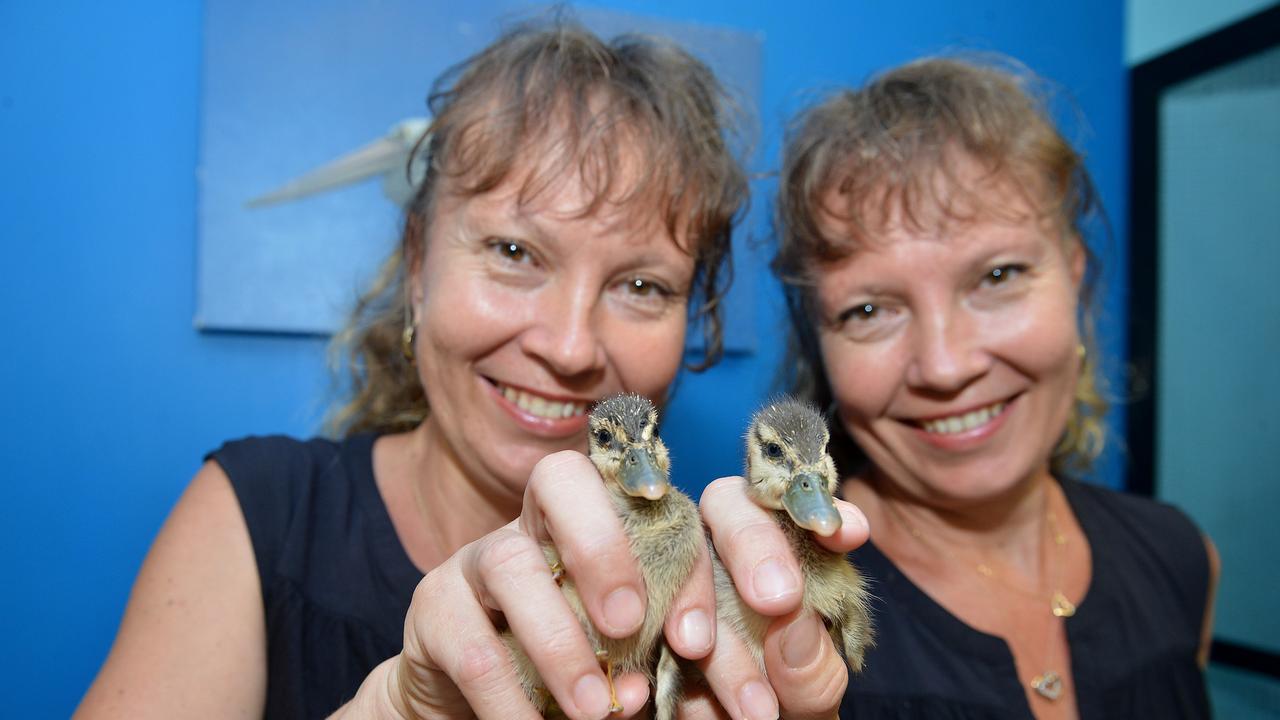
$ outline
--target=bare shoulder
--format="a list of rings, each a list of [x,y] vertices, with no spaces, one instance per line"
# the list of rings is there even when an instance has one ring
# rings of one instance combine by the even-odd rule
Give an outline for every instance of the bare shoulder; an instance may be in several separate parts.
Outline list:
[[[76,718],[224,717],[261,716],[266,686],[265,623],[258,573],[249,534],[234,491],[225,472],[215,462],[206,462],[178,501],[157,536],[138,574],[112,650],[78,709]]]

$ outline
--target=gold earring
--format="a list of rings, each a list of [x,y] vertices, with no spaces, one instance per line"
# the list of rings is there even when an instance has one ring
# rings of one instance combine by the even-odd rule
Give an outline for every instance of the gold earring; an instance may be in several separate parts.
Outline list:
[[[1086,358],[1087,354],[1087,347],[1082,343],[1078,343],[1076,350],[1078,356],[1082,361]]]
[[[402,333],[401,342],[401,348],[404,359],[409,363],[413,363],[415,359],[414,349],[416,342],[416,326],[410,321],[406,322]]]

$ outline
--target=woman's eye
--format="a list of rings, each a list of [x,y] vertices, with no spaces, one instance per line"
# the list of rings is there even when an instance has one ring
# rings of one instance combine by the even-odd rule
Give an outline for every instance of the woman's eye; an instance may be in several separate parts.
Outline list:
[[[502,252],[502,257],[511,260],[520,261],[525,259],[526,253],[524,247],[520,247],[520,243],[514,242],[499,243],[498,252]]]
[[[993,267],[982,278],[983,283],[990,286],[1000,285],[1008,282],[1022,273],[1026,271],[1026,266],[1017,264],[1011,264]]]
[[[513,263],[524,263],[532,258],[524,246],[519,243],[512,241],[503,239],[499,239],[492,242],[491,247],[504,259]]]
[[[664,297],[670,294],[664,287],[653,281],[642,278],[633,278],[626,281],[626,287],[630,294],[640,297],[662,296]]]
[[[621,279],[612,286],[615,297],[621,300],[624,306],[632,311],[641,313],[646,317],[658,315],[678,299],[677,293],[664,283],[641,276],[632,276]]]
[[[831,330],[857,342],[868,342],[880,340],[892,336],[896,329],[901,328],[909,313],[909,307],[894,298],[888,298],[882,301],[860,301],[846,307],[835,316],[830,326]]]
[[[863,303],[850,308],[842,313],[839,319],[842,324],[851,320],[858,321],[868,321],[873,319],[880,314],[880,308],[872,303]]]

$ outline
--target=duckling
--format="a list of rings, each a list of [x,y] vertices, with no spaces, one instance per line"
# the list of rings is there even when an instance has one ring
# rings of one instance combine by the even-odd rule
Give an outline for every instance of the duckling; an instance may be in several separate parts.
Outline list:
[[[841,517],[832,499],[838,481],[834,463],[826,451],[829,433],[823,418],[807,404],[785,397],[755,413],[746,434],[746,493],[756,504],[773,511],[774,518],[790,542],[801,568],[804,585],[802,606],[823,618],[836,647],[854,673],[862,669],[865,650],[872,641],[865,580],[843,555],[826,550],[813,539],[810,532],[829,537],[841,528]],[[719,618],[743,638],[763,671],[763,645],[765,632],[771,619],[757,614],[738,596],[730,577],[719,558],[713,555]]]
[[[663,638],[664,620],[674,598],[690,574],[705,537],[698,508],[690,498],[669,484],[669,452],[656,433],[658,414],[650,400],[632,393],[607,397],[591,410],[588,426],[589,457],[598,470],[627,535],[647,590],[646,612],[641,628],[628,638],[616,639],[602,635],[593,628],[571,577],[566,575],[555,547],[548,542],[542,547],[548,563],[606,671],[614,712],[622,711],[612,685],[615,673],[642,672],[655,687],[655,717],[664,720],[673,718],[680,691],[678,660]],[[528,697],[546,717],[562,715],[531,662],[507,632],[506,637]]]

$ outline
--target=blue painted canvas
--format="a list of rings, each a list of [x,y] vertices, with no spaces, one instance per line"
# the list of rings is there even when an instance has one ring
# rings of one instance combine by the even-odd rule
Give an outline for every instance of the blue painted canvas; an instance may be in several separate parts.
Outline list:
[[[541,12],[521,3],[488,0],[459,4],[388,0],[381,2],[208,0],[206,9],[199,177],[196,327],[208,330],[326,335],[340,327],[357,295],[398,241],[399,208],[384,192],[379,177],[281,202],[255,203],[313,171],[381,139],[388,148],[406,119],[426,117],[425,99],[432,81],[445,69],[484,47],[506,26]],[[759,103],[763,39],[759,34],[592,9],[577,9],[572,16],[604,37],[636,32],[669,36],[706,61],[731,90],[746,113],[753,116]],[[736,282],[728,306],[726,344],[730,352],[752,351],[752,282]]]

